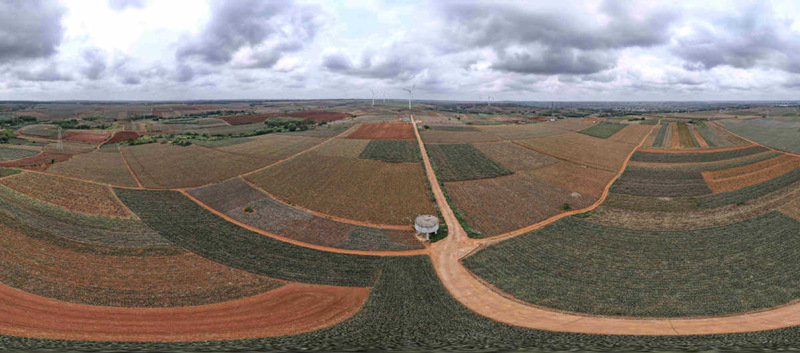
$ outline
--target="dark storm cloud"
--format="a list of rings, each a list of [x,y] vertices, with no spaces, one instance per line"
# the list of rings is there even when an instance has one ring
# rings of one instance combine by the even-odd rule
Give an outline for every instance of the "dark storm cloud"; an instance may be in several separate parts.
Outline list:
[[[28,71],[17,71],[15,74],[16,78],[25,81],[49,82],[64,81],[70,81],[74,79],[70,76],[59,71],[56,65],[52,64],[43,68],[35,69]]]
[[[143,8],[145,5],[145,0],[108,0],[108,4],[110,8],[118,11],[122,11],[128,8]]]
[[[347,55],[339,52],[326,54],[323,58],[323,67],[329,71],[354,76],[365,78],[404,80],[414,77],[426,68],[424,48],[417,46],[405,44],[396,44],[378,51],[368,50],[363,53],[358,64],[353,64]]]
[[[83,50],[82,56],[86,64],[80,69],[84,76],[91,80],[98,80],[105,72],[107,67],[105,54],[101,50],[94,48]]]
[[[65,11],[55,0],[2,0],[0,4],[0,63],[28,59],[48,57],[55,53],[58,46],[61,42],[64,29],[61,24],[61,19]]]
[[[297,5],[288,0],[263,1],[257,0],[217,0],[212,3],[211,9],[212,17],[202,33],[178,49],[177,54],[178,59],[196,58],[208,64],[219,65],[230,62],[236,52],[245,47],[251,48],[254,52],[251,58],[253,62],[246,65],[247,67],[266,68],[272,67],[285,53],[297,51],[301,49],[316,36],[323,23],[316,9],[301,5]]]
[[[491,66],[497,70],[529,74],[589,74],[612,68],[616,65],[616,50],[631,47],[649,47],[664,44],[669,40],[670,25],[680,17],[676,12],[668,10],[651,11],[643,16],[634,16],[624,2],[605,1],[599,10],[609,19],[604,25],[584,19],[569,11],[549,12],[524,9],[516,6],[481,3],[447,2],[439,9],[443,17],[447,44],[455,51],[477,48],[492,48],[497,54],[499,60]]]
[[[797,54],[800,50],[800,34],[793,30],[791,21],[776,19],[772,9],[760,4],[742,9],[738,13],[715,19],[693,26],[690,33],[676,38],[671,50],[673,54],[686,61],[684,68],[691,70],[705,70],[720,66],[727,66],[746,69],[761,65],[762,66],[796,72],[800,72],[800,63],[798,63]]]

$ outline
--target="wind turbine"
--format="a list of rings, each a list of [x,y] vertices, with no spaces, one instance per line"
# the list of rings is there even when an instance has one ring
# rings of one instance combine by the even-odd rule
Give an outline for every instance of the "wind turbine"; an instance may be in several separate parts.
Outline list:
[[[411,110],[411,103],[413,96],[413,91],[415,88],[415,84],[409,89],[404,89],[406,88],[402,89],[406,91],[409,93],[409,108],[407,109]]]
[[[371,89],[372,97],[372,101],[371,106],[374,106],[375,102],[375,93],[374,89]]]
[[[489,94],[487,97],[487,106],[491,106],[491,97]]]

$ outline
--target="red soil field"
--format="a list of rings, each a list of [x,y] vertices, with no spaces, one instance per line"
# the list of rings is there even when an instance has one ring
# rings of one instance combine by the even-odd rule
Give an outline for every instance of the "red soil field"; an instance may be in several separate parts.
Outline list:
[[[0,167],[25,167],[38,170],[45,170],[50,165],[47,165],[54,161],[56,163],[67,160],[72,157],[72,155],[62,154],[56,154],[44,152],[36,155],[16,160],[0,162]],[[33,166],[38,165],[38,168]]]
[[[128,217],[132,215],[127,209],[113,194],[109,188],[95,184],[37,173],[28,172],[19,174],[0,180],[0,184],[32,198],[66,208],[74,212],[112,217]]]
[[[708,148],[709,146],[706,140],[704,139],[693,125],[690,125],[690,126],[692,133],[696,140],[700,148]]]
[[[582,167],[570,162],[561,162],[535,170],[531,173],[550,183],[578,193],[596,198],[600,197],[608,184],[616,173],[593,168]]]
[[[198,341],[280,336],[316,330],[331,326],[348,318],[359,310],[368,297],[370,288],[342,287],[302,284],[291,284],[259,295],[217,304],[172,308],[115,308],[72,304],[25,293],[0,284],[0,333],[17,336],[56,339],[118,341]]]
[[[777,157],[743,166],[715,171],[707,171],[702,173],[708,185],[714,193],[726,192],[736,190],[763,182],[785,174],[799,167],[800,167],[800,159],[786,155],[782,155]]]
[[[108,138],[110,134],[108,133],[81,132],[80,132],[69,132],[64,139],[69,140],[85,142],[92,143],[99,143],[104,141]]]
[[[139,137],[139,133],[134,131],[122,131],[118,132],[115,132],[113,136],[106,142],[108,143],[112,143],[125,142],[125,141],[137,139]]]
[[[364,124],[357,130],[346,137],[348,139],[369,139],[373,140],[388,139],[415,139],[413,128],[410,124],[402,123],[376,123],[372,124]]]

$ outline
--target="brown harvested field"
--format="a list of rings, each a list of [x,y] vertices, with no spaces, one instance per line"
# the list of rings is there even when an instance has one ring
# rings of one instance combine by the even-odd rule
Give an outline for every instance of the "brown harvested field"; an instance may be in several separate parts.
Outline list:
[[[691,131],[700,148],[709,148],[709,144],[708,143],[699,133],[694,125],[690,125]]]
[[[217,118],[224,121],[230,125],[238,125],[258,123],[263,123],[269,118],[279,116],[273,112],[269,114],[260,114],[240,115],[221,117]]]
[[[601,139],[574,132],[570,132],[559,135],[516,141],[514,142],[523,146],[542,153],[578,164],[610,171],[616,172],[621,168],[624,161],[635,146],[630,144]]]
[[[225,182],[188,191],[192,196],[208,206],[238,221],[280,236],[311,244],[344,249],[385,251],[419,249],[423,247],[414,235],[413,230],[389,230],[355,225],[317,216],[303,210],[297,209],[275,200],[239,179],[234,179]],[[242,210],[248,206],[254,207],[254,212],[248,214]]]
[[[710,209],[700,209],[693,207],[693,202],[691,198],[656,198],[641,196],[623,195],[611,193],[607,201],[595,210],[593,215],[585,220],[591,222],[621,228],[651,230],[690,230],[707,228],[731,224],[762,215],[777,209],[792,217],[792,212],[798,212],[800,205],[800,183],[796,183],[790,186],[751,200],[743,204],[732,204]],[[800,219],[800,213],[794,213],[796,219]],[[670,204],[674,207],[663,207]]]
[[[299,111],[287,113],[283,114],[283,115],[291,117],[300,118],[310,119],[317,123],[324,121],[329,122],[343,119],[349,117],[350,115],[345,113],[339,112],[326,111],[316,110],[308,110],[304,111]]]
[[[568,190],[573,191],[599,199],[608,184],[612,180],[616,173],[589,167],[580,166],[570,162],[563,161],[558,163],[534,170],[531,173],[550,183],[561,187]]]
[[[240,175],[266,165],[265,161],[194,145],[184,147],[166,144],[153,143],[144,145],[122,147],[122,152],[133,171],[145,187],[154,188],[178,188],[195,187],[220,181]]]
[[[5,217],[0,224],[0,245],[0,282],[25,292],[73,303],[103,306],[130,307],[165,307],[209,304],[231,300],[262,293],[281,286],[286,282],[227,267],[189,252],[172,255],[134,255],[104,254],[93,252],[104,248],[76,244],[53,235],[44,235]]]
[[[672,123],[670,124],[669,133],[669,148],[682,148],[681,141],[681,136],[677,123]]]
[[[435,212],[422,166],[418,163],[387,163],[379,161],[326,156],[311,153],[303,155],[246,177],[250,181],[274,195],[290,203],[315,211],[348,219],[383,224],[410,225],[417,214],[429,214]]]
[[[13,336],[73,340],[108,341],[199,341],[244,339],[281,336],[317,330],[334,325],[354,315],[362,306],[369,295],[370,288],[343,287],[303,284],[292,284],[264,293],[232,301],[209,305],[151,309],[102,307],[73,304],[28,294],[0,284],[0,333]],[[65,324],[69,324],[69,329],[65,331]]]
[[[94,132],[80,132],[70,131],[64,139],[69,140],[91,143],[100,143],[106,140],[111,134],[107,132],[100,132],[102,133]]]
[[[260,160],[266,162],[272,162],[283,159],[308,149],[327,140],[323,138],[278,134],[268,134],[251,138],[248,142],[215,148],[217,150],[233,154],[240,155]]]
[[[338,138],[340,139],[335,139],[327,143],[323,148],[319,148],[309,152],[318,155],[336,157],[341,157],[358,158],[365,148],[369,144],[370,140],[354,140]]]
[[[106,142],[109,143],[113,143],[124,142],[130,140],[134,140],[138,138],[139,137],[139,133],[134,131],[118,131],[120,132],[115,132],[113,136]]]
[[[10,161],[1,161],[0,166],[5,167],[23,167],[38,170],[45,170],[53,163],[58,163],[69,159],[73,156],[65,154],[55,154],[43,152],[39,154],[24,158]]]
[[[495,178],[445,183],[445,187],[454,205],[473,228],[480,232],[479,237],[488,237],[519,229],[546,219],[563,211],[562,207],[565,202],[573,209],[586,208],[597,200],[586,195],[576,196],[573,191],[551,184],[533,174],[534,170]]]
[[[591,122],[586,122],[579,119],[561,119],[554,122],[546,122],[523,125],[478,126],[478,129],[500,137],[507,140],[527,139],[531,138],[549,136],[561,134],[567,131],[577,131],[595,125]]]
[[[78,155],[69,160],[52,165],[48,170],[49,173],[104,183],[116,186],[137,187],[138,185],[124,161],[119,151],[110,152],[96,151],[86,154]],[[116,150],[117,146],[111,146]]]
[[[800,167],[800,158],[793,157],[788,155],[784,155],[743,166],[720,170],[702,172],[703,176],[709,186],[714,193],[726,192],[736,190],[763,182],[774,178],[780,176]]]
[[[98,215],[113,217],[129,217],[133,214],[117,199],[109,188],[95,184],[37,173],[29,172],[19,174],[0,180],[0,184],[35,199],[59,206],[78,213]]]
[[[499,138],[491,134],[481,131],[456,131],[434,130],[423,130],[419,132],[425,143],[465,143],[482,142],[499,141]]]
[[[638,145],[650,132],[653,126],[643,125],[629,125],[627,126],[610,137],[609,136],[609,140],[636,145]],[[654,131],[658,131],[655,128]],[[655,135],[652,137],[655,138]]]
[[[551,165],[560,161],[557,159],[537,152],[510,142],[500,142],[498,143],[480,143],[472,144],[480,151],[493,160],[506,168],[515,172],[525,171]]]
[[[349,134],[346,138],[349,139],[366,139],[370,140],[387,139],[416,139],[411,124],[403,123],[371,123],[361,125],[357,130]]]

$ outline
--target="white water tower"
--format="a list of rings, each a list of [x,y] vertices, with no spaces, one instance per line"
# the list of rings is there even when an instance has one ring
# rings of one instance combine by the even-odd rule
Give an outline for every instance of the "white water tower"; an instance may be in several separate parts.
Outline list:
[[[415,228],[417,235],[424,234],[425,236],[424,241],[430,241],[430,233],[437,233],[439,228],[439,220],[436,216],[430,215],[418,215],[415,220]]]

